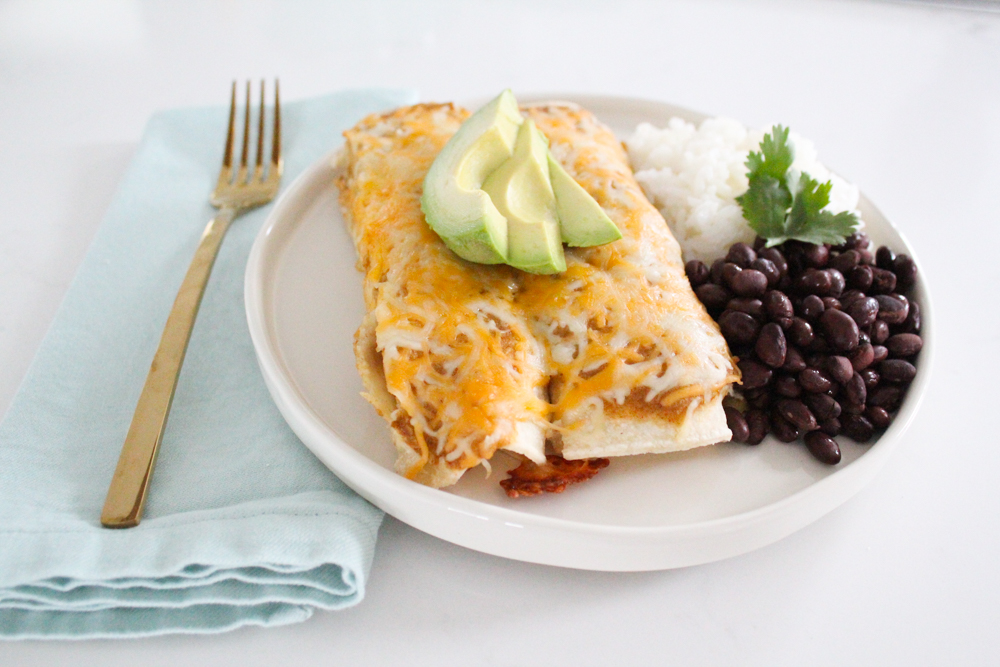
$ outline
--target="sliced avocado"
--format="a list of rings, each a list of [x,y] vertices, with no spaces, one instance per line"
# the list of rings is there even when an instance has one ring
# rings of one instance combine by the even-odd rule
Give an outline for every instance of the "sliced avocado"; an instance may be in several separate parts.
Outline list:
[[[457,255],[470,261],[488,264],[505,263],[508,255],[507,221],[482,188],[483,182],[491,172],[511,157],[518,130],[523,121],[513,94],[506,90],[496,98],[469,117],[447,143],[433,163],[424,180],[421,207],[430,226]]]
[[[560,222],[561,240],[570,246],[594,246],[609,243],[622,238],[621,232],[592,196],[567,173],[560,163],[549,154],[548,162],[551,181],[556,200],[556,211]]]
[[[556,201],[549,175],[547,140],[529,119],[524,121],[517,135],[512,157],[497,168],[483,183],[483,188],[503,215],[507,218],[508,234],[508,264],[516,268],[533,273],[549,274],[564,271],[566,267],[556,210]]]

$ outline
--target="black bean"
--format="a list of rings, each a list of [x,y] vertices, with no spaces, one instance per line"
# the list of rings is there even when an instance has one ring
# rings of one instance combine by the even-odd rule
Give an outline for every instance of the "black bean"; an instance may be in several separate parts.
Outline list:
[[[892,269],[897,278],[897,288],[904,291],[911,289],[916,282],[917,276],[917,268],[915,263],[910,257],[905,254],[901,254],[896,256],[893,262]]]
[[[842,311],[836,310],[826,310],[820,318],[820,322],[826,334],[826,339],[833,349],[839,351],[850,352],[858,346],[860,333],[857,324],[852,317]]]
[[[911,302],[907,318],[898,328],[900,332],[919,334],[921,327],[921,316],[919,304],[916,302]]]
[[[779,440],[786,443],[791,443],[798,439],[800,432],[796,427],[779,414],[774,413],[770,421],[771,431],[775,436]]]
[[[731,299],[727,304],[727,309],[746,313],[758,319],[763,319],[765,314],[763,305],[761,300],[742,297]]]
[[[743,415],[737,409],[725,405],[724,410],[727,421],[727,425],[732,433],[732,442],[744,443],[748,440],[749,434],[749,429],[746,421]]]
[[[764,249],[767,243],[767,239],[758,235],[754,239],[752,246],[754,250],[758,252]]]
[[[729,285],[736,294],[747,297],[756,297],[763,296],[767,290],[768,284],[768,277],[763,273],[754,269],[744,269],[732,275],[729,279]]]
[[[800,347],[806,347],[814,340],[814,334],[812,326],[802,318],[794,317],[791,325],[786,332],[791,343]]]
[[[795,281],[796,289],[803,294],[814,294],[820,296],[826,296],[832,294],[832,281],[830,273],[824,270],[810,268],[800,275]]]
[[[840,300],[842,304],[842,309],[847,311],[852,303],[859,298],[864,298],[866,295],[862,291],[855,289],[848,289],[841,295]]]
[[[712,283],[705,283],[696,288],[695,292],[700,301],[705,305],[707,309],[717,311],[724,308],[731,298],[731,294],[726,289],[719,285]]]
[[[880,375],[874,368],[868,368],[858,372],[865,384],[866,390],[870,393],[878,384],[880,380]]]
[[[767,277],[769,287],[775,287],[780,280],[781,274],[775,263],[768,259],[759,257],[751,263],[749,268],[759,271]]]
[[[870,292],[875,295],[882,294],[888,294],[894,291],[896,286],[896,275],[890,271],[878,268],[873,268],[872,273],[873,277]]]
[[[838,417],[841,413],[841,406],[834,398],[826,394],[820,393],[810,393],[803,395],[802,400],[810,409],[819,421],[824,421]]]
[[[914,356],[922,349],[922,340],[919,335],[908,333],[901,333],[889,337],[884,343],[890,355],[896,358],[905,358]]]
[[[822,268],[826,266],[829,260],[830,256],[829,246],[824,244],[805,244],[803,255],[808,264],[813,267]]]
[[[852,366],[855,371],[861,371],[870,366],[874,361],[874,348],[870,343],[859,344],[858,348],[850,355],[850,361]]]
[[[725,258],[719,258],[713,262],[710,268],[711,279],[713,283],[722,285],[722,268],[726,263]]]
[[[879,384],[868,397],[867,405],[871,406],[882,407],[889,411],[895,410],[899,407],[902,397],[902,390],[897,386],[886,384]]]
[[[789,398],[797,398],[802,394],[802,390],[794,376],[790,375],[781,374],[773,381],[774,391],[781,396]]]
[[[867,332],[863,330],[859,330],[859,346],[866,344],[871,344],[871,339]]]
[[[787,347],[785,362],[782,367],[785,370],[791,373],[798,373],[805,369],[807,365],[800,351],[794,347]]]
[[[741,359],[738,363],[742,377],[742,385],[744,389],[753,389],[763,387],[767,385],[771,379],[772,374],[772,370],[766,366],[758,362],[747,359]]]
[[[817,368],[807,368],[798,374],[799,385],[806,391],[814,393],[822,393],[828,391],[832,386],[832,382],[828,376],[821,370]]]
[[[745,243],[737,242],[730,247],[725,259],[728,262],[734,263],[742,268],[748,268],[753,261],[757,258],[757,254],[751,246]]]
[[[843,308],[840,300],[835,297],[829,296],[821,298],[824,305],[824,309],[833,309],[842,310]]]
[[[806,319],[812,320],[817,318],[824,312],[825,308],[822,298],[811,294],[802,299],[797,309],[799,315]]]
[[[849,249],[854,249],[860,251],[868,248],[871,242],[869,237],[863,232],[853,232],[845,241],[845,247]]]
[[[874,433],[874,429],[872,424],[867,418],[862,415],[853,414],[844,416],[841,420],[842,424],[842,432],[855,441],[861,443],[869,441]]]
[[[788,269],[787,261],[782,252],[776,248],[772,247],[773,248],[764,248],[758,252],[758,258],[762,258],[771,261],[782,275],[787,273]]]
[[[753,343],[760,329],[760,324],[749,314],[737,311],[727,310],[720,315],[718,322],[721,332],[728,342],[736,345]]]
[[[810,452],[815,458],[823,463],[830,465],[835,465],[841,461],[841,453],[838,445],[835,440],[828,435],[819,431],[815,431],[806,434],[805,439],[806,446]]]
[[[748,437],[746,441],[748,445],[758,445],[764,438],[770,429],[770,425],[767,413],[762,410],[756,409],[751,409],[744,415],[748,428]]]
[[[892,417],[888,411],[881,407],[873,406],[869,406],[865,411],[864,415],[871,423],[875,427],[881,429],[886,429],[891,423]]]
[[[877,364],[884,360],[888,358],[889,352],[885,346],[881,345],[873,345],[873,359],[872,363]]]
[[[881,294],[875,297],[879,305],[878,318],[890,325],[899,324],[904,322],[909,312],[909,304],[900,299],[894,295],[887,295]]]
[[[824,271],[830,276],[831,286],[829,292],[829,296],[837,297],[841,295],[845,289],[846,285],[846,278],[838,269],[829,268]]]
[[[849,287],[866,292],[871,288],[873,281],[873,270],[870,266],[864,265],[859,265],[850,271],[847,282]]]
[[[853,300],[846,311],[855,321],[859,328],[867,327],[873,324],[877,317],[879,310],[879,302],[876,298],[868,297],[864,297]]]
[[[742,272],[742,268],[736,264],[727,262],[722,265],[719,283],[732,290],[732,281],[734,276]]]
[[[711,276],[709,268],[701,260],[689,260],[685,266],[685,272],[693,288],[695,288],[707,282]]]
[[[857,248],[860,255],[860,263],[863,265],[874,266],[874,255],[870,250],[866,249]]]
[[[754,348],[756,354],[759,359],[772,368],[778,368],[784,364],[787,352],[787,343],[784,332],[777,323],[767,323],[761,329]]]
[[[828,358],[826,362],[826,370],[831,378],[842,385],[847,383],[851,378],[855,372],[851,361],[846,357],[838,355],[833,355]]]
[[[890,328],[883,320],[876,320],[871,326],[870,338],[874,344],[881,344],[885,342],[890,335]],[[911,310],[911,316],[913,312],[912,307],[916,307],[916,304],[912,304]]]
[[[900,359],[888,359],[879,363],[879,371],[882,379],[892,382],[903,383],[907,383],[913,380],[916,374],[916,369],[914,365],[907,361]]]
[[[783,330],[787,331],[791,326],[793,322],[792,318],[774,318],[774,322],[778,324]]]
[[[893,267],[893,262],[895,258],[894,254],[891,249],[886,246],[882,246],[878,248],[875,256],[876,262],[876,266],[885,270],[891,270]]]
[[[792,318],[794,315],[794,309],[791,300],[783,292],[776,290],[769,290],[764,295],[762,300],[766,311],[772,319],[787,318]]]
[[[836,269],[846,276],[853,268],[857,266],[860,260],[860,256],[858,252],[852,249],[841,253],[829,261],[829,266]]]
[[[832,437],[834,437],[840,434],[842,428],[841,421],[837,418],[831,418],[820,423],[819,428],[820,431]]]
[[[858,372],[854,372],[851,377],[844,385],[844,400],[849,404],[863,407],[866,403],[867,395],[867,389],[864,381]]]

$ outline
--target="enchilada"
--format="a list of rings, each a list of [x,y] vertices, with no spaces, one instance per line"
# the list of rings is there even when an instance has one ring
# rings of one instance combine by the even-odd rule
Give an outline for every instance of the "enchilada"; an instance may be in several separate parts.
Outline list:
[[[567,271],[553,275],[533,275],[502,265],[481,265],[462,260],[428,227],[420,209],[421,182],[438,153],[469,113],[453,105],[423,104],[369,117],[347,132],[340,181],[341,202],[359,258],[368,313],[357,334],[355,351],[367,398],[390,425],[397,452],[397,472],[436,488],[454,483],[465,471],[505,449],[544,465],[546,441],[567,460],[680,450],[730,439],[721,402],[738,373],[724,340],[687,283],[677,245],[662,218],[643,195],[613,134],[584,109],[559,103],[524,110],[548,138],[553,156],[597,201],[623,233],[623,239],[604,246],[566,249]]]

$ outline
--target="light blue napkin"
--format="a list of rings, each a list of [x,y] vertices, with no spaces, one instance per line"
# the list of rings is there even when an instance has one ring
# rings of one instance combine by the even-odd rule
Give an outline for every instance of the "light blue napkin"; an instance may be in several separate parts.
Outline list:
[[[140,391],[170,306],[212,209],[207,202],[221,161],[227,109],[166,110],[152,117],[134,159],[80,269],[0,429],[0,638],[79,638],[155,635],[174,632],[213,633],[249,624],[268,626],[303,621],[316,609],[339,609],[361,601],[382,514],[347,488],[299,442],[273,405],[258,369],[243,310],[243,274],[250,248],[270,206],[237,219],[223,244],[197,320],[174,401],[142,523],[128,530],[106,530],[98,523],[104,497]],[[342,140],[340,133],[368,113],[414,102],[414,93],[398,91],[351,91],[283,106],[286,183]]]

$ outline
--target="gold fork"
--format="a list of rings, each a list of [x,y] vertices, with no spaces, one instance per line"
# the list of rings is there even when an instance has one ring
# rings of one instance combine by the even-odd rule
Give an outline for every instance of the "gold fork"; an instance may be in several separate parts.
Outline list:
[[[136,526],[140,522],[150,481],[186,350],[205,288],[224,236],[231,222],[242,213],[271,201],[278,192],[282,173],[280,103],[278,81],[275,82],[272,140],[269,163],[266,169],[263,161],[265,124],[264,83],[262,79],[256,146],[256,161],[251,173],[248,163],[251,117],[251,85],[247,82],[242,148],[239,165],[234,174],[233,156],[236,115],[237,83],[232,84],[228,130],[222,167],[210,201],[219,211],[207,225],[172,307],[140,397],[113,476],[101,516],[101,524],[110,528],[126,528]]]

